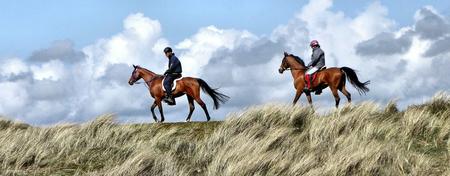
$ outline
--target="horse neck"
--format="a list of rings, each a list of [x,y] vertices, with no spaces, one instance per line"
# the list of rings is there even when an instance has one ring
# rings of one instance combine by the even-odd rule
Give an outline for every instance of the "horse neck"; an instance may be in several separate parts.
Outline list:
[[[291,69],[291,72],[292,76],[294,79],[295,80],[301,76],[305,74],[305,70],[303,70]]]
[[[299,76],[304,75],[306,71],[305,66],[301,65],[298,61],[294,60],[296,59],[291,57],[292,58],[288,59],[288,63],[289,63],[291,69],[291,73],[294,79],[298,78]]]
[[[144,69],[140,69],[141,71],[142,77],[146,82],[151,80],[152,79],[156,76],[157,76],[157,74],[151,71]]]

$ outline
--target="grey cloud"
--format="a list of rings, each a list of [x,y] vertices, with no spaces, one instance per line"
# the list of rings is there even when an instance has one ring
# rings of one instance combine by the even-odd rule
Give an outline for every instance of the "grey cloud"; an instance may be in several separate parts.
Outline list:
[[[431,64],[432,69],[430,69],[425,77],[431,79],[437,80],[437,82],[429,85],[431,89],[435,90],[433,92],[439,91],[441,90],[445,90],[449,91],[450,89],[450,79],[448,79],[448,75],[450,75],[450,71],[449,67],[450,63],[450,58],[449,60],[450,55],[446,55],[444,56],[436,57],[433,59],[432,66]]]
[[[269,70],[265,65],[272,59],[278,55],[281,63],[282,56],[285,43],[279,42],[283,40],[276,42],[271,41],[266,38],[261,39],[249,47],[245,46],[236,47],[234,50],[220,50],[214,53],[208,64],[203,69],[201,77],[209,83],[213,87],[221,87],[220,91],[221,91],[233,98],[223,106],[229,108],[236,107],[240,108],[256,104],[262,103],[263,99],[272,87],[284,83],[283,81],[284,75],[279,75],[277,71],[279,65],[274,66],[274,68]],[[281,79],[274,79],[268,78],[274,75],[279,76]]]
[[[233,77],[247,77],[250,75],[233,75],[235,70],[239,68],[245,68],[242,74],[248,74],[260,71],[261,70],[250,70],[253,68],[246,68],[245,67],[258,65],[268,63],[276,54],[280,55],[280,64],[283,50],[283,43],[270,41],[266,38],[263,38],[250,47],[239,47],[233,50],[220,50],[214,53],[208,64],[203,68],[204,70],[202,74],[202,77],[213,80],[219,76],[221,77],[216,81],[219,85],[224,86],[233,86],[235,81]],[[248,80],[249,82],[258,80]],[[278,68],[274,68],[275,71]]]
[[[435,93],[439,91],[450,91],[450,79],[448,79],[448,75],[450,75],[450,71],[447,66],[450,65],[450,59],[446,56],[436,57],[432,59],[431,65],[429,69],[424,69],[416,72],[408,76],[407,80],[405,81],[404,90],[401,90],[405,97],[409,98],[421,96],[431,96]]]
[[[401,59],[396,65],[394,68],[388,68],[381,66],[378,67],[378,72],[376,73],[375,74],[374,78],[381,78],[381,80],[386,82],[389,81],[394,81],[396,80],[398,75],[400,75],[406,71],[407,63],[408,62],[404,59]]]
[[[21,73],[17,75],[13,75],[13,74],[6,76],[0,76],[0,82],[7,81],[13,82],[20,81],[28,81],[32,79],[32,73],[30,72],[23,72],[25,73]]]
[[[99,79],[102,81],[107,82],[114,82],[120,84],[127,84],[127,83],[132,71],[133,71],[133,67],[129,66],[126,64],[114,64],[110,66],[109,66],[107,70],[105,71],[105,75]]]
[[[269,40],[267,38],[263,38],[252,45],[248,47],[246,46],[237,48],[233,50],[222,50],[218,52],[211,58],[210,62],[214,63],[224,58],[230,58],[233,63],[240,66],[245,66],[254,65],[258,64],[265,63],[271,59],[275,53],[282,53],[283,49],[283,46],[279,44]]]
[[[85,54],[82,52],[75,49],[74,50],[74,45],[72,41],[68,40],[60,40],[52,43],[50,47],[33,52],[29,59],[32,62],[46,62],[50,60],[60,60],[64,62],[70,63],[74,63],[80,61],[84,58],[85,58]]]
[[[216,85],[225,86],[232,86],[233,84],[233,73],[232,69],[227,69],[229,68],[233,68],[235,65],[226,61],[231,60],[230,58],[224,58],[220,60],[211,61],[205,66],[203,68],[203,72],[201,76],[202,79],[209,80],[214,80],[214,81]],[[220,77],[220,79],[216,78]]]
[[[360,43],[356,46],[356,53],[360,55],[368,56],[379,55],[385,55],[398,54],[406,52],[410,47],[412,42],[410,33],[405,34],[398,38],[395,38],[394,34],[390,33],[385,33],[385,32],[377,35],[373,38],[366,41],[364,41]]]
[[[65,80],[56,81],[48,80],[34,80],[30,85],[29,90],[28,90],[30,95],[33,100],[51,100],[66,99],[71,96],[74,92],[69,89],[74,86],[69,82]]]
[[[450,26],[447,20],[442,18],[430,10],[426,8],[422,8],[419,12],[420,14],[423,18],[416,22],[415,26],[415,30],[422,38],[429,39],[438,39],[438,38],[447,34],[450,33]]]
[[[432,45],[424,54],[425,57],[433,57],[443,53],[447,53],[450,52],[450,36],[448,36],[443,39],[437,41],[432,44]]]
[[[414,24],[415,28],[408,31],[399,38],[395,38],[393,33],[381,33],[377,35],[371,39],[367,40],[360,43],[356,46],[356,53],[364,56],[385,55],[400,54],[406,52],[410,48],[412,40],[412,36],[419,36],[424,39],[435,40],[435,43],[431,47],[423,56],[430,57],[435,56],[442,53],[449,52],[450,50],[447,46],[450,44],[450,40],[448,36],[442,40],[442,36],[443,37],[450,34],[450,25],[448,19],[441,17],[429,9],[427,8],[422,8],[418,13],[420,14],[421,18]]]

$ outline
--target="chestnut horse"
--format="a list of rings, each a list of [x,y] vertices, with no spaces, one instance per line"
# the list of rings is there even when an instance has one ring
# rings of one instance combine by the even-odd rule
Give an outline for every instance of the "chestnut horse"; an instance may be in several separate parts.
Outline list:
[[[337,109],[340,101],[340,98],[338,94],[338,90],[346,96],[349,103],[351,102],[351,94],[347,91],[345,86],[346,82],[345,76],[349,80],[352,85],[358,90],[359,94],[368,92],[370,90],[367,86],[371,81],[360,82],[355,72],[352,68],[346,67],[336,68],[338,67],[332,67],[320,71],[316,73],[316,77],[311,84],[312,90],[313,91],[329,87],[335,99],[335,105]],[[305,83],[304,77],[307,69],[303,61],[298,57],[288,53],[284,52],[284,57],[281,64],[279,69],[279,73],[282,74],[285,70],[290,69],[294,80],[294,86],[296,90],[296,94],[293,101],[293,104],[297,104],[296,103],[304,91]],[[312,100],[311,95],[309,91],[305,91],[309,104],[312,105]]]
[[[195,108],[194,105],[194,100],[201,106],[204,111],[208,122],[210,120],[210,116],[208,112],[207,108],[205,104],[200,97],[200,88],[205,92],[213,99],[214,105],[214,109],[218,109],[220,105],[226,102],[229,98],[228,96],[221,93],[217,92],[217,89],[213,89],[203,80],[198,78],[188,77],[184,77],[180,80],[177,80],[177,84],[173,93],[174,98],[176,98],[186,94],[189,105],[189,109],[190,111],[186,119],[187,122],[190,122],[192,114]],[[151,109],[152,115],[155,122],[159,122],[157,118],[154,111],[154,110],[157,105],[160,112],[161,118],[160,122],[164,122],[164,116],[161,102],[165,95],[165,93],[162,87],[162,81],[164,77],[142,67],[133,65],[134,69],[132,73],[128,83],[132,85],[142,78],[145,82],[150,93],[150,94],[154,99],[154,101],[150,109]]]

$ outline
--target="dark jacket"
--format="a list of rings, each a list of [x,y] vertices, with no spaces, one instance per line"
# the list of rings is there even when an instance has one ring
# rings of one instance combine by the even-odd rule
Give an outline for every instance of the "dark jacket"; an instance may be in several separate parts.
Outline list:
[[[176,73],[181,74],[182,72],[182,68],[181,63],[177,57],[173,54],[170,58],[169,60],[167,72],[166,70],[165,74],[172,74]]]
[[[311,62],[306,66],[311,67],[309,66],[321,68],[325,66],[325,55],[323,51],[320,47],[317,47],[313,49],[313,52],[311,56]]]

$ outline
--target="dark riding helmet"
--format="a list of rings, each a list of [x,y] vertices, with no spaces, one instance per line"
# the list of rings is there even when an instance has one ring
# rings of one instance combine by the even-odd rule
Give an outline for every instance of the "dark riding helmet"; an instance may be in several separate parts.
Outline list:
[[[170,47],[166,47],[164,50],[164,53],[172,52],[172,49]]]

